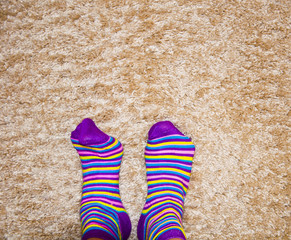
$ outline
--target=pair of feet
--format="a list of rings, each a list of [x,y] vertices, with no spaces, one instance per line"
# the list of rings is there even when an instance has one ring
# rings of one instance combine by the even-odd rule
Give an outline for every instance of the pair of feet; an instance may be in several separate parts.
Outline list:
[[[156,240],[186,239],[182,224],[183,206],[190,178],[193,157],[195,149],[194,145],[189,138],[185,136],[169,121],[163,121],[153,125],[149,131],[147,145],[145,149],[146,170],[147,174],[148,193],[145,205],[138,223],[138,240]],[[120,198],[119,185],[119,174],[121,161],[123,154],[123,148],[121,143],[116,139],[104,133],[97,127],[91,119],[84,119],[71,134],[71,140],[81,159],[83,175],[83,186],[80,212],[82,227],[82,240],[93,239],[115,240],[120,239],[125,240],[129,237],[131,230],[131,225],[130,220]]]

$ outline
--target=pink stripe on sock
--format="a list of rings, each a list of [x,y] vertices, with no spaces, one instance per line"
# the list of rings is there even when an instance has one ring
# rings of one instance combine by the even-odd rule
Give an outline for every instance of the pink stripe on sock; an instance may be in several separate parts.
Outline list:
[[[188,182],[180,178],[181,177],[172,176],[157,174],[154,176],[148,176],[147,179],[150,180],[160,180],[155,178],[164,178],[162,177],[166,178],[170,178],[174,180],[174,179],[177,180],[178,180],[186,186],[188,186]]]
[[[156,154],[160,154],[164,153],[167,154],[171,153],[182,154],[193,154],[193,149],[192,151],[174,150],[154,150],[156,151],[148,150],[146,148],[145,153],[145,154],[149,154],[148,153],[152,154],[152,153]],[[155,155],[150,155],[153,156]]]
[[[108,191],[117,189],[119,188],[114,185],[111,186],[113,187],[104,184],[102,185],[103,184],[98,184],[98,188],[102,189],[102,188],[106,187],[106,190],[110,190]],[[92,186],[88,185],[89,186],[83,186],[83,190],[86,190],[86,192],[91,190],[93,190],[91,191],[96,190],[96,186]]]
[[[93,176],[87,176],[83,178],[84,183],[86,182],[84,181],[95,180],[109,179],[112,180],[119,180],[119,178],[117,174],[106,174],[100,175],[102,174],[98,175],[100,174]]]
[[[99,197],[89,197],[91,198],[86,198],[81,201],[81,205],[87,202],[95,201],[93,202],[96,203],[96,201],[100,201],[100,203],[98,204],[102,205],[102,203],[107,203],[114,206],[118,207],[122,207],[123,208],[122,202],[121,204],[120,202],[110,199],[109,201],[107,198]]]
[[[160,161],[156,162],[150,162],[151,165],[157,165],[158,166],[162,164],[172,164],[170,163],[174,164],[170,161],[165,161],[161,162]],[[192,162],[189,163],[191,164],[184,164],[180,163],[175,165],[176,167],[183,166],[187,167],[191,167]],[[190,171],[186,169],[185,169],[184,171]]]
[[[182,201],[178,199],[173,197],[168,196],[166,197],[161,197],[151,200],[145,204],[144,209],[146,209],[152,205],[157,202],[160,202],[164,200],[172,200],[176,202],[177,200],[182,206],[183,204],[183,202]]]
[[[100,153],[92,151],[82,150],[78,150],[78,152],[80,155],[85,154],[90,154],[90,156],[106,157],[109,156],[113,155],[118,152],[121,152],[122,148],[122,146],[119,147],[119,148],[113,151],[108,152],[104,153]]]
[[[157,214],[150,222],[149,220],[149,225],[152,225],[153,221],[154,223],[156,219],[160,218],[161,213]],[[170,210],[170,207],[169,210],[168,209],[166,213],[173,213],[176,217],[177,215],[177,217],[180,221],[181,223],[181,219],[180,216],[176,214],[176,212]],[[165,214],[164,212],[163,214]]]
[[[120,162],[120,160],[111,161],[111,160],[103,160],[103,161],[99,159],[95,159],[97,160],[90,160],[90,162],[84,162],[86,161],[82,160],[82,165],[86,166],[87,165],[97,163],[108,163],[110,161],[110,164],[111,162],[113,166],[115,162],[116,163]]]
[[[171,134],[173,135],[169,135],[158,138],[153,139],[154,141],[160,140],[158,139],[162,139],[166,137],[172,137],[179,136],[183,136],[185,135],[177,134]],[[155,142],[153,143],[156,144]],[[150,143],[151,143],[151,142],[150,141]]]
[[[162,187],[177,188],[178,188],[183,191],[183,188],[180,186],[174,185],[176,186],[170,185],[164,185],[164,184],[161,186],[153,187],[149,186],[148,189],[148,190],[152,190],[157,189]]]
[[[91,222],[88,224],[86,224],[86,228],[87,226],[96,225],[101,226],[105,228],[114,235],[116,234],[108,227],[110,226],[97,222],[94,224],[94,220],[93,222]]]

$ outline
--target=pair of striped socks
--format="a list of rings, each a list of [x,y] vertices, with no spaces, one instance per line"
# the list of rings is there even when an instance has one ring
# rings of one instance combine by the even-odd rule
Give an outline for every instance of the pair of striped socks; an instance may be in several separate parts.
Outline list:
[[[191,140],[183,134],[169,121],[157,122],[152,126],[148,134],[148,140],[145,150],[146,170],[147,174],[148,192],[147,199],[138,224],[138,240],[168,240],[173,238],[186,239],[182,224],[183,206],[190,178],[192,162],[194,154],[195,147]],[[83,176],[83,185],[80,212],[82,228],[82,240],[86,240],[92,238],[97,238],[105,240],[124,240],[128,239],[131,231],[131,225],[129,217],[121,201],[119,189],[119,174],[121,161],[123,154],[123,148],[121,143],[116,139],[106,134],[97,128],[95,124],[92,120],[87,118],[83,120],[71,134],[71,140],[80,157],[82,166]]]

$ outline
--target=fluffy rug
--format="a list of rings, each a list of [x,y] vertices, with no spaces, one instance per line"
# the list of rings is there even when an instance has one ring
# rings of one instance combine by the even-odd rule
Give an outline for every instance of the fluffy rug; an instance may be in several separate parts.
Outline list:
[[[290,180],[290,140],[287,135],[290,130],[290,44],[290,0],[186,1],[98,1],[80,0],[74,1],[52,0],[2,0],[0,12],[0,66],[1,106],[0,133],[1,138],[0,185],[0,239],[80,239],[81,235],[79,216],[82,180],[79,158],[70,141],[70,133],[83,118],[91,117],[100,129],[120,140],[124,146],[124,155],[121,170],[121,197],[133,223],[131,240],[137,239],[136,230],[137,222],[145,201],[147,187],[143,153],[149,128],[157,121],[170,120],[195,143],[196,149],[190,185],[185,204],[184,225],[188,239],[290,239],[290,188],[288,184]]]

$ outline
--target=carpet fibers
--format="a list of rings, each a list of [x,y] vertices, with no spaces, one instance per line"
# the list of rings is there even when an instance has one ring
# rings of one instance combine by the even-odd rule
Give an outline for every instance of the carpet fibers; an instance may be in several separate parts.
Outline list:
[[[184,227],[188,240],[201,239],[290,239],[290,73],[290,50],[291,2],[287,0],[242,0],[190,1],[176,0],[147,1],[35,0],[0,0],[0,100],[1,114],[0,123],[1,151],[0,172],[0,239],[80,239],[81,233],[79,210],[82,183],[81,166],[78,156],[70,141],[70,132],[86,117],[92,118],[100,129],[121,141],[124,147],[124,155],[121,167],[121,196],[133,224],[130,240],[137,240],[136,227],[147,192],[144,153],[148,129],[157,121],[170,120],[195,143],[196,148],[190,185],[185,204]]]

